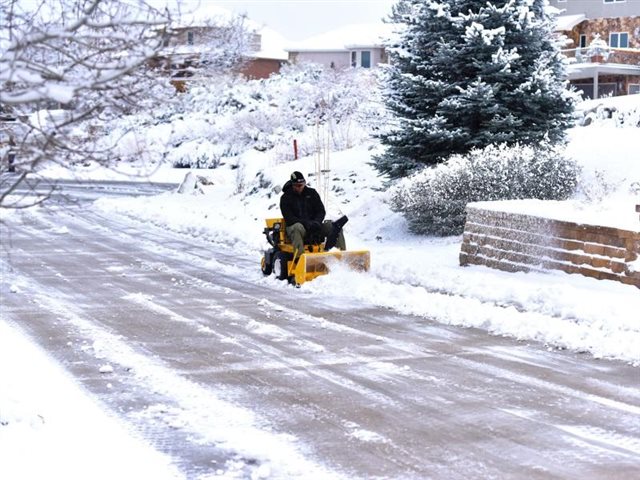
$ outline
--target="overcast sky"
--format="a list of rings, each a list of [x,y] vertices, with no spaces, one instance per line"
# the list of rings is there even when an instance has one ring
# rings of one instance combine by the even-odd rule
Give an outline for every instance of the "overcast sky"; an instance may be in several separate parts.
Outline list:
[[[352,23],[368,23],[378,21],[389,13],[396,0],[244,0],[200,0],[202,5],[216,5],[240,13],[246,13],[250,19],[270,27],[283,35],[286,39],[296,41]]]

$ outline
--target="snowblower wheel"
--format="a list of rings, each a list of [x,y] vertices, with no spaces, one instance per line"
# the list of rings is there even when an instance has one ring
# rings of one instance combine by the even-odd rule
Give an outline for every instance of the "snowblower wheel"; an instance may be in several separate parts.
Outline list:
[[[273,270],[276,276],[280,280],[288,280],[288,269],[287,265],[288,261],[288,255],[282,252],[277,252],[274,257],[273,266]]]
[[[271,274],[273,269],[273,265],[272,264],[267,262],[266,255],[263,255],[261,259],[261,267],[262,273],[266,276],[270,275]]]

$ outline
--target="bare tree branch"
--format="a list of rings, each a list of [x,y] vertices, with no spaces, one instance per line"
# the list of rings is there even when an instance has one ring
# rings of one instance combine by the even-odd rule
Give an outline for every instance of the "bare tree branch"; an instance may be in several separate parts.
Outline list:
[[[0,17],[4,26],[0,31],[0,178],[0,207],[12,204],[10,198],[16,191],[16,187],[45,162],[54,162],[66,166],[90,161],[109,166],[115,160],[110,148],[98,146],[92,137],[88,120],[103,121],[126,114],[138,108],[149,96],[160,95],[162,102],[175,93],[167,77],[151,67],[151,60],[166,57],[171,39],[181,34],[185,28],[171,12],[157,9],[141,0],[45,0],[30,6],[21,0],[0,0]],[[248,44],[242,20],[237,18],[202,30],[211,37],[196,51],[198,68],[228,68],[241,57]]]

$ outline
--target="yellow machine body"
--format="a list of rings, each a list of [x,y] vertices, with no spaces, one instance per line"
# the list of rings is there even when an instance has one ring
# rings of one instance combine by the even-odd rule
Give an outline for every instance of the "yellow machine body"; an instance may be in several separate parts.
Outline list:
[[[284,218],[271,218],[266,220],[267,228],[264,233],[271,230],[276,237],[274,249],[287,254],[286,268],[287,272],[287,277],[297,285],[301,285],[307,281],[312,280],[319,276],[329,273],[332,264],[338,263],[347,266],[352,269],[362,271],[368,271],[370,267],[370,252],[366,250],[324,251],[324,243],[304,244],[304,253],[295,260],[293,246],[286,235]],[[262,259],[264,265],[265,257]]]

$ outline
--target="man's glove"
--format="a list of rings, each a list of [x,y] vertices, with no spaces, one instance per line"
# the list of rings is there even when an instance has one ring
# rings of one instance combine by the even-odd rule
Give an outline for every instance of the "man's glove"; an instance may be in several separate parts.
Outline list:
[[[321,230],[321,223],[317,221],[312,221],[310,222],[309,223],[309,228],[307,228],[311,231],[318,232]]]

